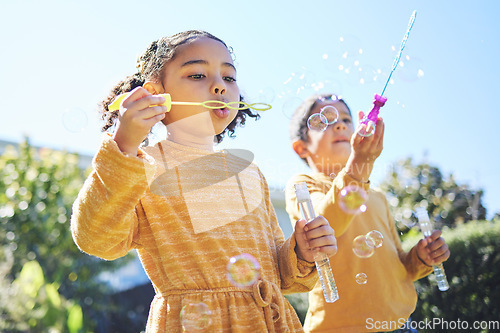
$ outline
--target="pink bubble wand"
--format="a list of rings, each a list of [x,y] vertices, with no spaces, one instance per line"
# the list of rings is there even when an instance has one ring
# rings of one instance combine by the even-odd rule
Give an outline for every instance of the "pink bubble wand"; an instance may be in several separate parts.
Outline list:
[[[391,71],[383,89],[381,94],[375,94],[373,102],[374,106],[370,112],[364,117],[360,121],[360,125],[365,123],[366,127],[357,132],[358,134],[366,137],[372,135],[375,131],[376,123],[379,113],[380,108],[384,106],[387,99],[383,95],[392,76],[399,63],[402,53],[407,41],[415,20],[417,12],[413,11],[412,15],[411,15],[407,30],[405,34],[401,43],[399,51],[396,56],[393,62]]]

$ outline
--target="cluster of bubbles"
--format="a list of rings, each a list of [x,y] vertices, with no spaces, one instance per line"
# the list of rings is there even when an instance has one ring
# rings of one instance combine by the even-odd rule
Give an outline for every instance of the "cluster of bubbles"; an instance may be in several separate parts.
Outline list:
[[[364,189],[356,185],[346,185],[340,192],[338,199],[340,208],[347,213],[352,214],[356,214],[365,212],[367,208],[366,203],[368,196]],[[380,231],[372,230],[365,235],[360,235],[354,238],[352,248],[355,255],[360,258],[370,258],[374,253],[376,248],[382,247],[383,241],[383,235]],[[361,271],[355,276],[355,280],[358,284],[363,285],[367,283],[367,275]],[[335,177],[335,173],[330,176]]]
[[[353,243],[353,250],[354,254],[360,258],[367,258],[371,257],[374,253],[376,248],[382,247],[383,241],[383,237],[382,233],[376,230],[372,230],[365,235],[360,235],[354,238]],[[363,285],[367,283],[367,275],[361,272],[356,275],[355,279],[358,284]]]
[[[231,257],[226,268],[227,269],[226,276],[229,282],[236,287],[248,287],[256,283],[260,276],[260,264],[252,255],[245,253]],[[180,314],[181,325],[184,332],[205,332],[212,325],[212,312],[207,304],[202,302],[197,303],[190,303],[182,307]]]
[[[324,68],[321,72],[326,73],[326,77],[320,77],[310,69],[303,66],[294,71],[284,80],[280,91],[275,92],[271,88],[266,88],[259,92],[259,101],[270,103],[276,97],[283,100],[282,112],[289,120],[301,103],[310,95],[321,93],[335,93],[341,95],[347,85],[356,87],[369,86],[382,88],[385,82],[389,77],[388,84],[393,85],[396,80],[409,83],[419,80],[424,76],[423,61],[415,56],[405,55],[396,61],[397,69],[395,76],[390,77],[391,67],[389,62],[377,67],[369,63],[370,55],[368,51],[363,48],[363,42],[359,37],[352,35],[343,35],[333,40],[331,48],[335,52],[322,52],[320,61]],[[393,59],[399,54],[401,47],[393,45],[388,45],[387,50],[388,59]],[[402,108],[406,108],[403,102],[395,101]]]
[[[354,238],[353,243],[353,250],[354,254],[360,258],[367,258],[371,257],[374,253],[376,248],[381,247],[383,243],[383,234],[376,230],[372,230],[365,235],[360,235]]]

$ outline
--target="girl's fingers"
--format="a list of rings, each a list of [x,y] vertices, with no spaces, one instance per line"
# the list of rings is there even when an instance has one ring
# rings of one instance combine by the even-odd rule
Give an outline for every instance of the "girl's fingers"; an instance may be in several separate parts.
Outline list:
[[[337,246],[336,245],[333,245],[329,246],[324,246],[319,249],[320,252],[327,253],[330,257],[336,254],[338,250]]]
[[[128,99],[135,96],[126,97],[128,98],[124,100],[122,104],[123,108],[132,110],[141,110],[154,106],[158,106],[164,103],[166,99],[162,96],[152,95],[146,95],[136,100],[130,100]]]
[[[149,107],[141,111],[140,116],[142,119],[147,120],[156,117],[160,115],[165,115],[167,109],[166,107],[161,105],[162,106],[155,106]]]
[[[358,119],[360,120],[364,118],[364,112],[362,111],[358,111]]]
[[[130,110],[128,109],[135,110],[141,110],[151,106],[164,104],[165,98],[159,95],[153,95],[146,90],[142,87],[137,87],[128,93],[127,97],[123,101],[121,105],[121,109]]]
[[[142,87],[136,87],[131,91],[127,94],[126,98],[122,101],[121,105],[122,107],[126,107],[130,105],[130,104],[139,100],[146,96],[151,95],[147,90]]]
[[[378,117],[380,118],[377,119],[376,130],[374,134],[374,140],[376,143],[376,145],[377,147],[382,146],[383,142],[383,138],[385,129],[385,123],[384,123],[382,118]]]
[[[311,248],[319,248],[329,246],[336,246],[336,241],[335,237],[332,236],[334,235],[326,235],[321,237],[312,239],[308,239],[308,242]]]
[[[334,231],[333,230],[330,226],[323,225],[317,227],[313,229],[309,228],[306,231],[306,236],[308,240],[310,240],[318,238],[325,236],[334,235]]]
[[[306,227],[306,231],[309,230],[314,229],[320,226],[325,225],[329,225],[328,221],[322,216],[318,216],[307,223]]]

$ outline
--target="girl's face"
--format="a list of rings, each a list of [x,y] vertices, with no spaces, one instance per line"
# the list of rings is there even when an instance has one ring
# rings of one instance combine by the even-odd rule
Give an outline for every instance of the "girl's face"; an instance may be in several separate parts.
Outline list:
[[[215,100],[225,102],[238,102],[240,98],[239,88],[236,82],[236,70],[233,64],[232,58],[227,48],[219,41],[206,37],[199,37],[179,47],[176,51],[176,56],[165,65],[162,81],[165,92],[171,95],[172,101],[195,102],[202,102],[210,100]],[[231,122],[237,114],[237,110],[225,108],[219,109],[209,109],[199,106],[172,105],[171,111],[167,113],[163,121],[169,130],[188,132],[197,137],[211,137],[222,132]]]
[[[337,122],[328,126],[324,132],[308,129],[308,140],[306,143],[308,154],[307,159],[310,166],[312,162],[318,170],[326,174],[337,172],[345,166],[351,152],[350,140],[354,132],[354,127],[349,110],[343,102],[339,101],[334,102],[330,101],[318,102],[310,114],[319,113],[324,106],[331,105],[335,107],[339,113],[339,118]]]

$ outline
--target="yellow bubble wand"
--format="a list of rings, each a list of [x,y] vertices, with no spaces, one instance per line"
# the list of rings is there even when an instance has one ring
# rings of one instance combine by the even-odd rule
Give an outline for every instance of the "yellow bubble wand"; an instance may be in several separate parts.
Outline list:
[[[158,94],[158,96],[162,96],[165,98],[165,102],[158,105],[163,105],[167,107],[167,112],[171,111],[171,106],[174,105],[202,106],[209,109],[218,109],[225,108],[237,110],[243,110],[248,108],[252,109],[256,111],[266,111],[272,108],[270,104],[258,102],[249,104],[245,102],[240,101],[232,102],[227,103],[222,101],[212,100],[201,102],[190,102],[172,101],[170,94],[166,93],[167,94]],[[116,99],[108,106],[108,110],[112,112],[118,110],[122,102],[130,93],[125,93],[116,97]]]

